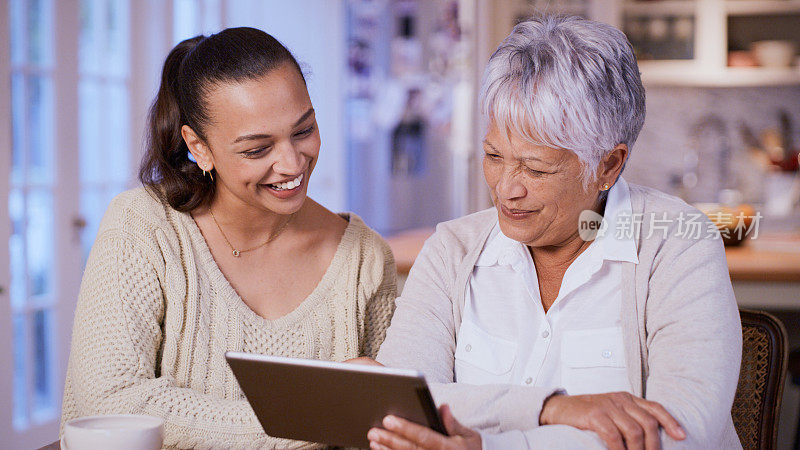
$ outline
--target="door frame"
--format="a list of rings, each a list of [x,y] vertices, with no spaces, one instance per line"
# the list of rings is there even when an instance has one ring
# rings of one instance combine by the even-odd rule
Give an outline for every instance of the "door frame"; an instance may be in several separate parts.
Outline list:
[[[79,160],[78,153],[79,130],[77,125],[78,111],[78,51],[80,28],[80,0],[51,0],[53,19],[52,39],[54,62],[52,74],[53,92],[53,147],[54,183],[52,188],[54,248],[52,326],[49,337],[51,370],[49,382],[53,389],[54,415],[48,421],[31,424],[23,430],[15,430],[13,422],[13,402],[14,382],[12,309],[8,292],[10,280],[9,238],[12,232],[8,206],[10,164],[0,164],[0,195],[4,204],[0,211],[0,286],[5,286],[5,293],[0,294],[0,353],[6,363],[0,365],[0,396],[7,406],[0,408],[0,428],[3,448],[37,448],[58,439],[63,386],[69,352],[72,319],[82,270],[80,240],[76,239],[72,221],[79,213]],[[0,28],[4,34],[0,48],[0,84],[7,87],[0,90],[0,100],[6,107],[0,109],[0,122],[7,132],[0,133],[2,158],[10,162],[13,149],[11,104],[10,21],[9,3],[5,2],[0,11]]]
[[[0,356],[13,356],[13,340],[11,309],[9,293],[10,279],[9,237],[11,233],[10,215],[8,208],[8,202],[10,170],[10,163],[0,164],[0,180],[6,180],[0,183],[0,199],[3,203],[0,209],[0,264],[0,285],[3,289],[0,299]],[[12,153],[11,119],[10,34],[10,14],[8,2],[4,2],[0,12],[0,83],[0,119],[3,129],[0,133],[0,158],[5,162],[11,162]],[[13,364],[5,363],[0,365],[0,398],[13,403]],[[0,430],[4,436],[13,429],[12,419],[13,415],[13,408],[7,406],[0,408]]]

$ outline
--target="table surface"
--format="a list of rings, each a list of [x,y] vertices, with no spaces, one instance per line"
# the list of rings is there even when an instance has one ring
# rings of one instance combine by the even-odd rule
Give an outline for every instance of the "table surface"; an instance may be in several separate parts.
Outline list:
[[[731,279],[737,281],[796,282],[800,281],[800,234],[763,234],[754,239],[746,241],[737,247],[726,247],[726,253]],[[433,228],[422,228],[400,233],[386,239],[393,251],[399,275],[407,275],[424,242],[433,232]]]
[[[60,450],[60,441],[56,441],[40,448],[39,450]]]

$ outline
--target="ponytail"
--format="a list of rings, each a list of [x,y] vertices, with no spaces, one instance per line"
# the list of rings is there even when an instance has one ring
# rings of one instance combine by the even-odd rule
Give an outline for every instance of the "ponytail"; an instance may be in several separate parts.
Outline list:
[[[181,133],[182,126],[187,123],[181,112],[178,89],[181,66],[185,58],[204,37],[198,36],[183,41],[174,47],[167,57],[163,67],[160,86],[156,97],[149,111],[147,137],[148,150],[139,172],[140,181],[163,201],[180,211],[190,211],[209,200],[214,193],[214,184],[205,180],[199,167],[189,159],[189,151]]]
[[[163,67],[159,91],[149,111],[146,142],[147,148],[139,170],[139,179],[148,190],[162,201],[178,211],[188,212],[211,201],[215,191],[215,184],[209,177],[205,177],[197,164],[189,159],[189,151],[181,133],[182,126],[187,125],[205,142],[204,128],[209,122],[204,100],[205,88],[217,82],[234,82],[259,78],[286,61],[294,64],[302,78],[302,72],[296,60],[284,46],[267,33],[253,28],[242,27],[227,29],[210,37],[199,36],[182,41],[174,47],[167,57]]]

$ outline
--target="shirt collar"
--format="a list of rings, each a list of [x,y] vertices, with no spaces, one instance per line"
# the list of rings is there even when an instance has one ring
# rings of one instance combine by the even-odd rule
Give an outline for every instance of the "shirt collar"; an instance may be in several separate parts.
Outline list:
[[[525,246],[521,243],[505,236],[500,229],[499,222],[495,224],[484,247],[475,264],[477,266],[512,265],[523,255],[519,252],[525,251]]]
[[[602,227],[603,232],[599,232],[596,238],[596,242],[602,250],[602,258],[608,260],[625,261],[638,264],[638,251],[635,241],[630,233],[617,233],[618,227],[629,222],[632,215],[630,192],[627,182],[621,176],[609,191],[606,202]]]
[[[601,257],[606,260],[625,261],[638,264],[638,252],[634,239],[626,233],[616,233],[616,224],[619,217],[632,217],[632,209],[629,188],[624,178],[620,177],[608,193],[603,221],[604,232],[598,232],[595,244],[601,252]],[[496,222],[474,266],[512,265],[526,257],[527,250],[523,244],[504,235]]]

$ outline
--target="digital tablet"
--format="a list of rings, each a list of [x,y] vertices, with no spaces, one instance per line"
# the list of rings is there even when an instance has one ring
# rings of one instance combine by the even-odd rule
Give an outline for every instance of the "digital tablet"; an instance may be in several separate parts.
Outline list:
[[[415,371],[363,365],[260,355],[228,351],[225,356],[244,393],[268,436],[315,442],[342,447],[369,447],[368,430],[373,427],[380,427],[384,416],[391,414],[424,425],[446,435],[446,433],[423,375]]]

